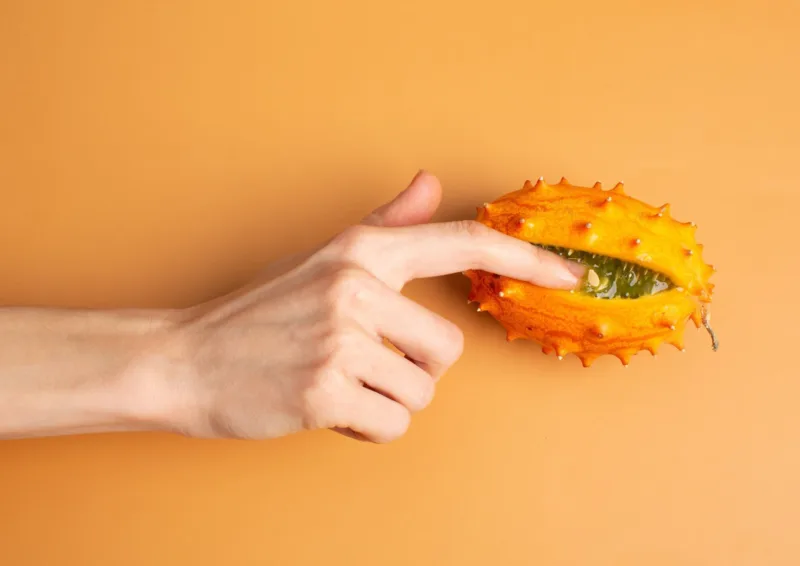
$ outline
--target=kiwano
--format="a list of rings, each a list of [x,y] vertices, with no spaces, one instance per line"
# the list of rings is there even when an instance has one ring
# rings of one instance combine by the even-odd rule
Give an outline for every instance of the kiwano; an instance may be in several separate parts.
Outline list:
[[[479,302],[478,311],[487,311],[506,329],[508,341],[521,338],[539,342],[545,354],[555,353],[560,359],[571,352],[579,357],[584,367],[589,367],[600,355],[615,355],[626,367],[637,352],[645,349],[655,356],[661,344],[669,344],[683,351],[683,332],[690,318],[698,329],[702,323],[710,335],[713,351],[718,349],[718,340],[710,324],[709,306],[714,286],[709,280],[715,269],[702,259],[703,246],[695,241],[696,224],[679,222],[670,216],[669,204],[653,207],[625,194],[622,182],[606,192],[597,182],[593,187],[572,186],[563,177],[558,184],[549,185],[541,178],[534,184],[527,180],[523,187],[478,208],[477,222],[584,265],[587,270],[576,290],[551,289],[479,270],[465,271],[472,284],[468,302]]]

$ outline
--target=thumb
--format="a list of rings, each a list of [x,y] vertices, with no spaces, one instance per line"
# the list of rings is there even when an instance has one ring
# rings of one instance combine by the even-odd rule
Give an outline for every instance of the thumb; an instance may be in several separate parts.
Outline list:
[[[426,223],[430,221],[441,201],[441,185],[435,176],[424,171],[420,171],[414,177],[408,187],[391,201],[376,209],[360,222],[365,225],[399,227]]]

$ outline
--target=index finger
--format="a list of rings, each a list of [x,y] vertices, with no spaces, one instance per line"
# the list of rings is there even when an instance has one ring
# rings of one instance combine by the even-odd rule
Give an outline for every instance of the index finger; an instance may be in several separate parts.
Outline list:
[[[561,289],[574,289],[584,272],[584,266],[526,242],[490,228],[476,221],[456,221],[403,227],[377,228],[358,250],[358,260],[364,268],[391,286],[400,287],[410,280],[444,275],[477,269],[533,283],[540,286]]]

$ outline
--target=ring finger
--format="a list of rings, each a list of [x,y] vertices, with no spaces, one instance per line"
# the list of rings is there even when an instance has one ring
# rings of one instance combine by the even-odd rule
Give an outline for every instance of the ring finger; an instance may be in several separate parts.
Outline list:
[[[348,364],[345,373],[350,377],[358,380],[370,389],[403,405],[411,412],[417,412],[429,405],[433,398],[435,387],[434,381],[430,374],[416,364],[391,350],[382,344],[365,337],[364,343],[357,353],[354,360]]]

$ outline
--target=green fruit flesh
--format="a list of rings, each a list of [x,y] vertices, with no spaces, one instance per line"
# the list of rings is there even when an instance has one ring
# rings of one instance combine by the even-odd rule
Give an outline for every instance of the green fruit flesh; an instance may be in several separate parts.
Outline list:
[[[576,291],[589,296],[602,299],[634,299],[655,294],[674,287],[673,283],[664,275],[642,266],[614,258],[582,251],[554,246],[534,244],[541,248],[554,253],[564,258],[584,265],[587,269],[580,286]],[[592,270],[597,277],[591,275]]]

